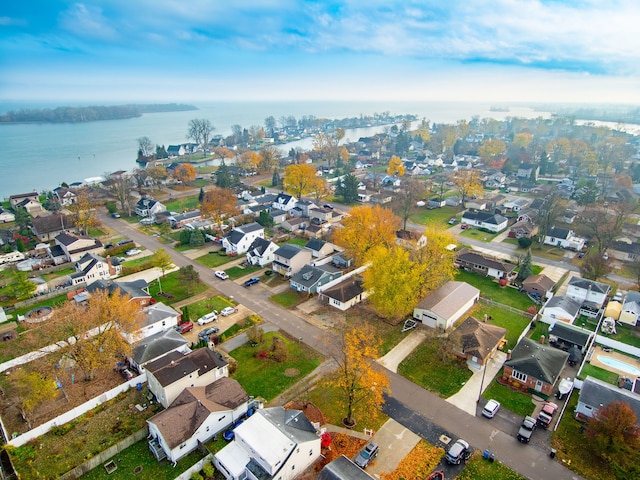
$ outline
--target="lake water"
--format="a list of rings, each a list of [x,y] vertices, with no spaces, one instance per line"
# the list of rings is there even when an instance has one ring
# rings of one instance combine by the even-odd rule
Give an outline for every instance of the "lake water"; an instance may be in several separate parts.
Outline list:
[[[216,127],[215,134],[229,135],[234,124],[247,128],[253,125],[262,125],[268,116],[280,117],[292,115],[298,119],[305,116],[336,119],[387,112],[395,115],[410,114],[438,123],[454,123],[460,120],[470,120],[474,117],[504,119],[508,117],[548,117],[547,113],[535,111],[531,108],[510,106],[510,112],[491,112],[491,104],[438,102],[248,102],[196,104],[198,111],[145,114],[137,118],[76,124],[28,124],[0,125],[0,143],[3,149],[0,159],[0,199],[13,194],[54,189],[63,182],[70,183],[120,170],[130,171],[136,168],[137,138],[148,136],[154,144],[165,145],[185,143],[189,120],[197,118],[206,118]],[[381,127],[347,131],[343,142],[383,131]],[[24,105],[0,103],[0,112],[23,108],[51,108],[53,105]],[[311,148],[312,139],[305,139],[280,147],[286,153],[292,146],[307,149]]]

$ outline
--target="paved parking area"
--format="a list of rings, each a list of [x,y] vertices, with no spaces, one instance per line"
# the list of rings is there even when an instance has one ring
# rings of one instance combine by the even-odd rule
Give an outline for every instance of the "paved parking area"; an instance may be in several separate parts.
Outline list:
[[[420,437],[401,424],[390,418],[373,436],[373,440],[379,447],[379,453],[375,461],[366,470],[368,474],[376,478],[380,478],[380,474],[391,472],[396,468],[401,460],[418,444]]]

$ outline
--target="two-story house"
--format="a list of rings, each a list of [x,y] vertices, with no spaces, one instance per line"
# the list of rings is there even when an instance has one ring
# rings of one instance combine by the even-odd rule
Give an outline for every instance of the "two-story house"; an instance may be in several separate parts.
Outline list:
[[[318,292],[318,288],[342,276],[342,271],[328,264],[326,265],[315,266],[307,265],[303,266],[301,270],[292,276],[290,280],[290,287],[299,292],[310,294],[314,294]]]
[[[52,240],[61,233],[74,229],[75,223],[71,216],[68,216],[61,213],[54,213],[50,215],[44,216],[34,217],[31,222],[33,235],[37,237],[40,242],[48,242]]]
[[[278,245],[271,241],[260,237],[257,237],[252,243],[246,253],[247,262],[251,265],[263,267],[272,263],[275,257],[275,252],[279,249]]]
[[[228,255],[238,255],[246,253],[256,238],[264,238],[264,227],[256,222],[251,223],[235,227],[231,232],[223,237],[222,241],[222,245]]]
[[[277,195],[277,196],[272,205],[273,208],[282,210],[288,212],[296,206],[297,202],[296,198],[287,194],[281,193]]]
[[[55,244],[60,247],[66,256],[67,262],[77,262],[82,257],[88,253],[97,253],[103,251],[103,245],[101,241],[87,236],[76,236],[66,233],[61,233],[55,237]]]
[[[90,285],[97,281],[110,279],[120,274],[121,270],[121,266],[118,260],[110,257],[104,258],[94,253],[86,253],[75,264],[76,271],[69,276],[73,286],[85,284]]]
[[[142,325],[138,331],[129,333],[123,332],[127,342],[132,344],[138,342],[143,339],[169,329],[174,329],[178,324],[182,314],[169,306],[159,302],[143,308]]]
[[[569,280],[566,295],[581,305],[580,313],[595,318],[600,310],[604,305],[611,290],[610,285],[604,283],[586,279],[575,276]]]
[[[136,203],[135,210],[136,215],[150,218],[154,218],[156,214],[166,211],[166,207],[161,203],[153,199],[149,198],[142,198]]]
[[[311,250],[292,244],[285,244],[274,252],[274,260],[272,265],[273,271],[287,277],[291,277],[302,269],[304,265],[308,264],[312,258],[312,254]]]

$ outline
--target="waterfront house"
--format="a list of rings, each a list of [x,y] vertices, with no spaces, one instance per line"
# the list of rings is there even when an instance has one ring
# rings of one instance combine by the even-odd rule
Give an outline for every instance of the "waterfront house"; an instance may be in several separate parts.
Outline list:
[[[60,247],[64,253],[68,262],[76,262],[86,254],[101,252],[104,248],[102,242],[93,238],[85,236],[76,236],[66,233],[61,233],[54,238],[55,244]]]

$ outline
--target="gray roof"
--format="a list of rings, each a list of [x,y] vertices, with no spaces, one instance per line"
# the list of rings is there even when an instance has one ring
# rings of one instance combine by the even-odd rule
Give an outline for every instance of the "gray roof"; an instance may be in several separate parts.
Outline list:
[[[501,261],[494,257],[486,256],[478,252],[477,252],[464,248],[455,256],[457,260],[484,266],[508,273],[512,272],[515,269],[516,265]]]
[[[179,317],[180,313],[175,310],[161,302],[148,306],[144,308],[145,320],[145,325],[151,325],[168,318],[175,317]]]
[[[92,292],[98,290],[105,290],[109,293],[119,290],[124,295],[128,295],[132,298],[149,298],[152,296],[143,289],[148,288],[148,283],[143,279],[136,280],[131,282],[117,282],[109,280],[100,279],[87,286],[87,291]]]
[[[300,444],[318,438],[315,428],[303,412],[298,410],[285,409],[280,406],[276,407],[260,409],[256,412],[263,416],[280,430],[290,439],[294,442]]]
[[[605,406],[617,401],[623,402],[628,404],[636,414],[638,424],[640,421],[640,396],[637,395],[625,389],[607,383],[593,377],[587,376],[583,383],[580,393],[579,400],[580,402],[598,409],[601,405]]]
[[[269,240],[259,237],[252,242],[249,248],[247,253],[253,255],[262,256],[272,242]]]
[[[494,214],[486,212],[470,212],[468,211],[463,214],[462,218],[465,219],[465,218],[485,223],[498,225],[503,223],[503,222],[507,221],[507,218],[499,214]]]
[[[309,265],[304,265],[301,270],[291,277],[290,282],[302,285],[308,288],[314,285],[324,277],[332,274],[341,273],[341,270],[338,269],[329,265],[322,265],[317,267]]]
[[[236,227],[235,229],[244,233],[248,233],[261,230],[265,228],[263,226],[256,222],[252,222],[252,223],[247,224]]]
[[[324,466],[318,475],[316,480],[373,480],[373,478],[346,456],[342,455],[330,463]]]
[[[568,239],[569,236],[571,232],[571,230],[565,229],[564,228],[552,227],[546,235],[546,236],[551,237],[563,239]]]
[[[362,285],[362,281],[352,276],[323,291],[322,294],[328,297],[343,303],[352,299],[363,293],[365,291]]]
[[[169,329],[154,335],[145,338],[135,345],[133,349],[132,356],[133,360],[139,365],[143,365],[148,362],[158,359],[190,343],[181,335],[173,329]],[[177,354],[183,356],[182,352]]]
[[[568,353],[558,349],[538,343],[524,336],[513,350],[511,355],[511,359],[506,361],[503,365],[512,367],[513,369],[532,377],[540,380],[552,385],[556,382],[564,366],[569,355]]]
[[[327,242],[323,240],[317,239],[310,239],[305,246],[306,247],[312,250],[317,251],[321,250],[323,246],[327,244]]]
[[[279,249],[275,251],[274,255],[289,259],[294,257],[302,251],[302,247],[292,244],[283,244]]]
[[[591,336],[593,332],[562,322],[557,322],[549,328],[549,334],[557,337],[562,340],[565,340],[571,343],[584,347]]]
[[[450,281],[429,294],[419,302],[417,308],[428,310],[443,318],[447,319],[457,313],[462,306],[474,298],[478,298],[480,291],[476,288],[464,282],[456,281]]]
[[[553,307],[554,308],[560,308],[575,317],[580,309],[581,304],[575,301],[567,296],[558,296],[556,295],[549,300],[545,306],[545,308]]]
[[[607,284],[583,278],[575,276],[573,276],[567,285],[572,286],[595,292],[606,294],[610,291],[611,287]]]

